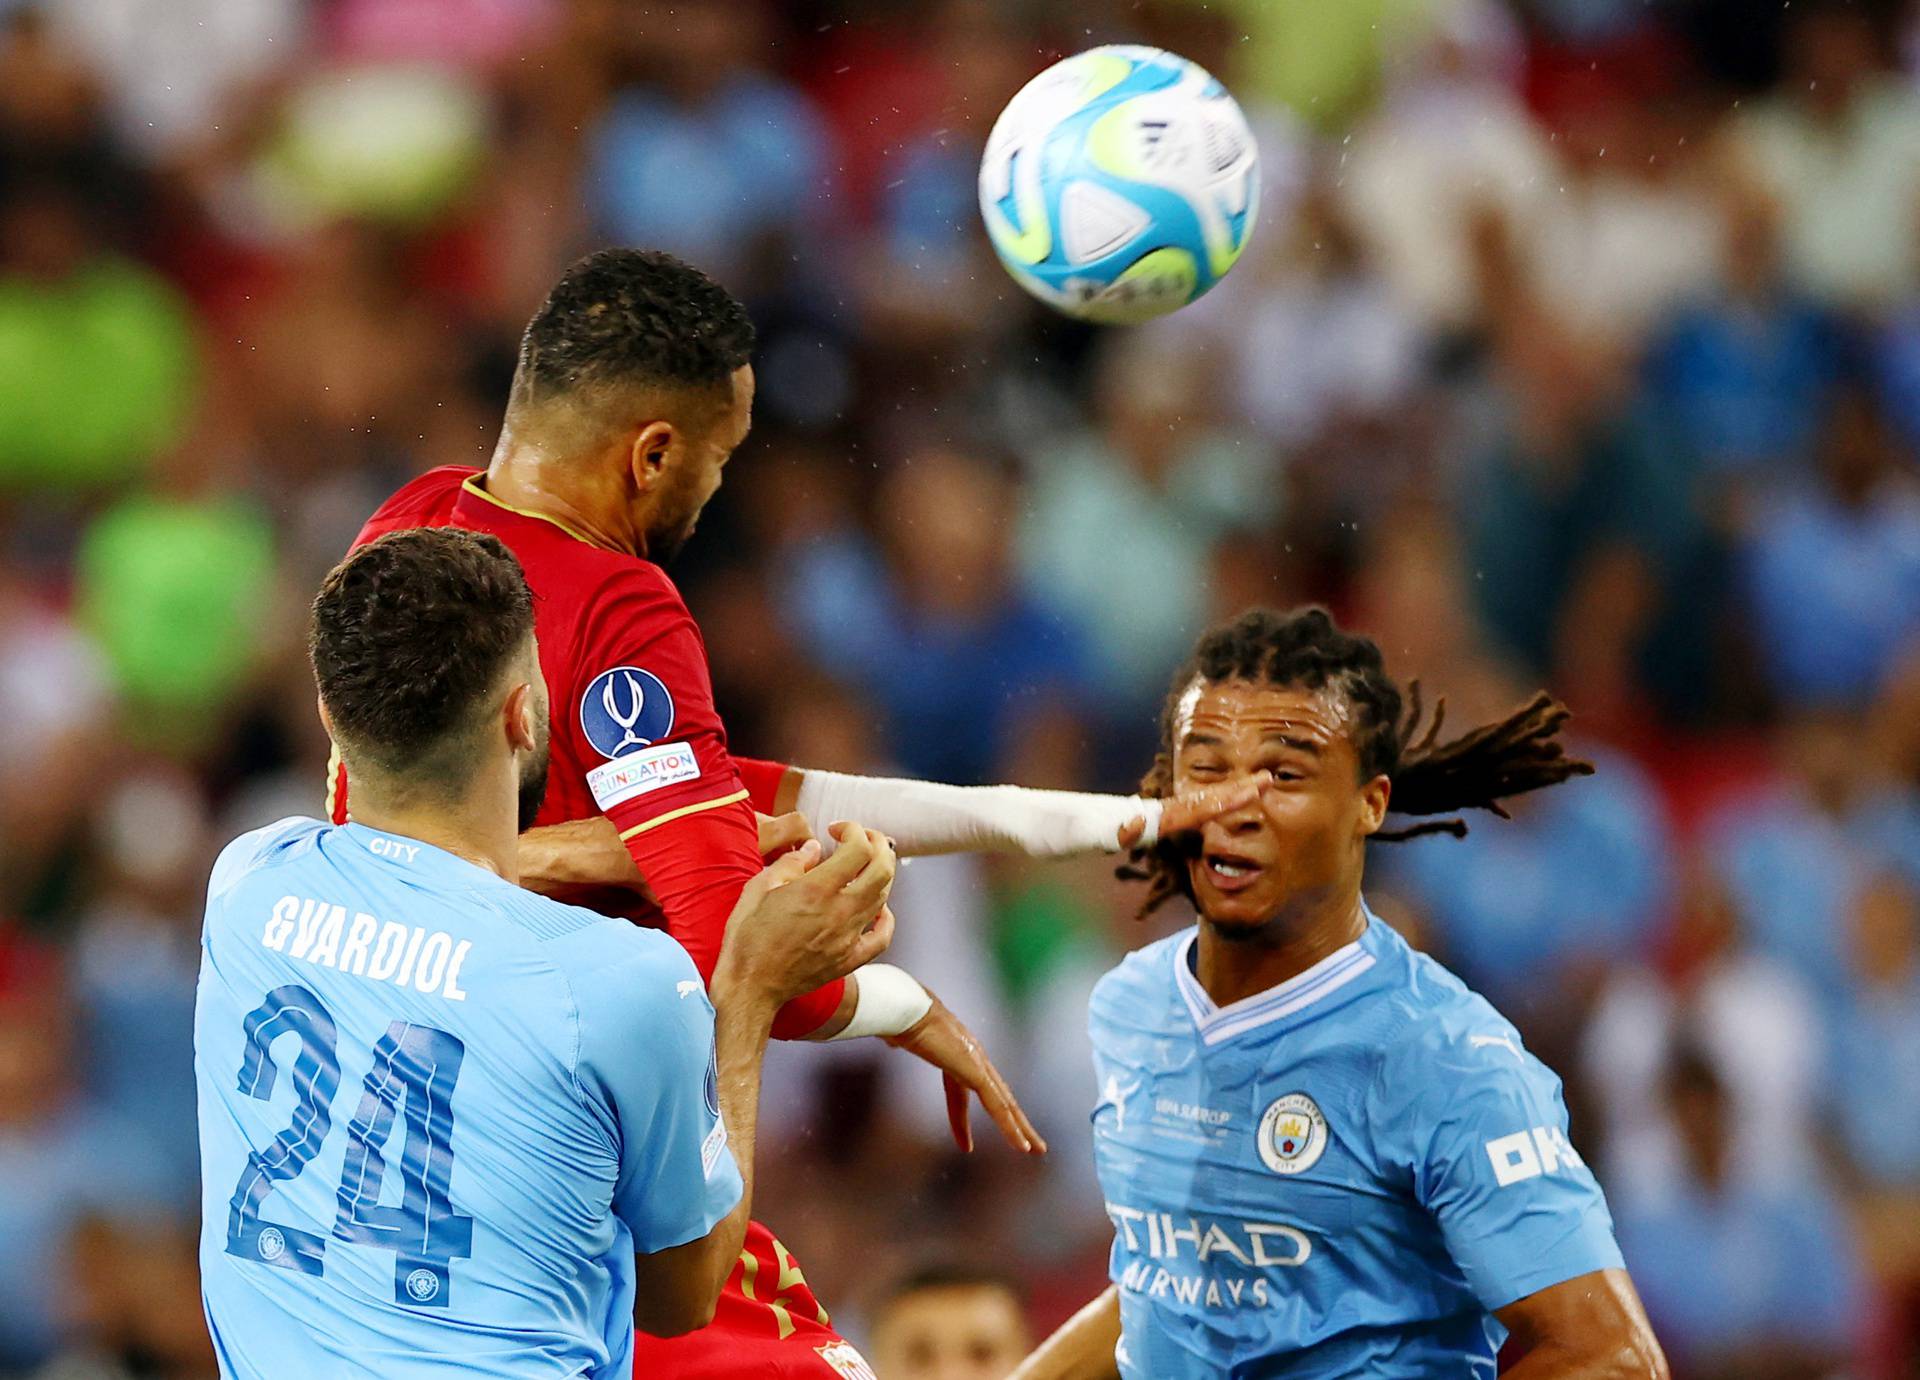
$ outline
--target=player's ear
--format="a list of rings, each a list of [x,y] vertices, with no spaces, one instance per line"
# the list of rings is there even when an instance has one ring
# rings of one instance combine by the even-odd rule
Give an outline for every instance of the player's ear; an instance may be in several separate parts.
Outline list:
[[[335,739],[334,728],[330,713],[322,696],[316,695],[316,706],[319,719],[330,740]]]
[[[629,458],[630,471],[637,487],[644,491],[658,479],[666,464],[677,435],[673,423],[663,420],[656,420],[648,423],[635,434],[631,443]]]
[[[1374,777],[1361,787],[1361,804],[1359,824],[1359,832],[1364,837],[1376,833],[1383,824],[1391,793],[1391,781],[1386,775],[1382,774]]]
[[[509,746],[516,752],[533,751],[539,742],[536,706],[537,698],[531,684],[522,681],[510,692],[503,707],[504,718]]]

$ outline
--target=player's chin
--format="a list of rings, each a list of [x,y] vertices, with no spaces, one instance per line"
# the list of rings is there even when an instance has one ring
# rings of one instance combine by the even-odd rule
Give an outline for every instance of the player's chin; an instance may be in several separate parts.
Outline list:
[[[1255,931],[1263,928],[1274,914],[1279,902],[1279,887],[1273,878],[1262,878],[1263,884],[1226,892],[1211,884],[1204,875],[1194,880],[1194,896],[1200,916],[1224,934]]]

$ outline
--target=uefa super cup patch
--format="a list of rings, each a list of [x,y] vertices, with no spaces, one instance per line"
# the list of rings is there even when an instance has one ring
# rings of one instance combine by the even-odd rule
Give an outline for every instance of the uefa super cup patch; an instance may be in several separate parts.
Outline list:
[[[1325,1151],[1328,1138],[1328,1124],[1316,1102],[1304,1093],[1292,1093],[1279,1098],[1268,1107],[1261,1120],[1257,1140],[1259,1155],[1270,1170],[1285,1175],[1300,1173],[1315,1164]]]
[[[692,747],[685,743],[667,743],[630,752],[589,771],[585,779],[601,811],[609,810],[621,803],[674,784],[699,778],[701,771]]]
[[[643,668],[622,665],[596,675],[582,696],[579,708],[580,725],[586,742],[604,758],[613,759],[659,742],[671,734],[676,719],[673,699],[661,679]]]

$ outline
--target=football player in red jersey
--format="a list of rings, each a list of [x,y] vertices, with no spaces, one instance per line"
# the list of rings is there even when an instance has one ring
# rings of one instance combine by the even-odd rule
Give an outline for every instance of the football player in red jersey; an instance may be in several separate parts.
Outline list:
[[[518,556],[534,593],[541,659],[554,704],[548,790],[534,830],[523,836],[522,877],[595,907],[665,926],[710,976],[733,904],[762,864],[762,837],[788,844],[848,817],[893,836],[902,855],[979,848],[1053,855],[1128,847],[1255,799],[1258,782],[1162,802],[1004,787],[969,788],[828,774],[732,758],[713,700],[702,636],[663,566],[687,539],[751,422],[753,329],[741,305],[705,275],[663,253],[608,249],[567,270],[525,332],[501,437],[486,471],[443,466],[402,487],[367,522],[355,545],[400,528],[451,524],[495,534]],[[787,1250],[756,1222],[710,1327],[678,1339],[639,1338],[636,1373],[697,1377],[870,1376],[864,1361],[835,1332]],[[967,1029],[909,974],[878,962],[785,1006],[774,1029],[781,1038],[835,1039],[878,1034],[943,1070],[956,1140],[971,1149],[967,1097],[975,1093],[1015,1149],[1040,1154],[1045,1146]],[[330,775],[330,814],[341,821],[348,812],[343,771]]]

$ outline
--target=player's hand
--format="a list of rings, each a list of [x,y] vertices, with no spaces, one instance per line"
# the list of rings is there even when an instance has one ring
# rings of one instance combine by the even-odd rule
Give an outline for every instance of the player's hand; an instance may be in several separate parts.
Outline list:
[[[815,837],[806,817],[795,810],[779,815],[756,814],[758,833],[758,851],[765,860],[789,853]]]
[[[1256,802],[1264,789],[1272,783],[1271,773],[1263,771],[1250,776],[1167,797],[1163,802],[1158,837],[1163,838],[1195,830],[1216,817],[1236,811]],[[1122,851],[1131,850],[1144,836],[1146,825],[1144,817],[1136,816],[1119,829],[1118,842]]]
[[[891,841],[883,835],[852,824],[838,824],[830,831],[839,845],[831,858],[821,862],[821,845],[813,839],[777,860],[747,884],[730,917],[715,977],[715,987],[739,987],[776,1006],[834,980],[879,957],[891,941],[895,920],[886,905],[898,864]]]
[[[934,995],[931,1009],[919,1022],[898,1036],[888,1037],[886,1042],[911,1053],[942,1070],[950,1125],[957,1145],[964,1153],[973,1150],[969,1097],[976,1094],[1011,1146],[1020,1152],[1037,1155],[1046,1153],[1046,1145],[1014,1097],[1006,1081],[983,1050],[974,1034]]]

